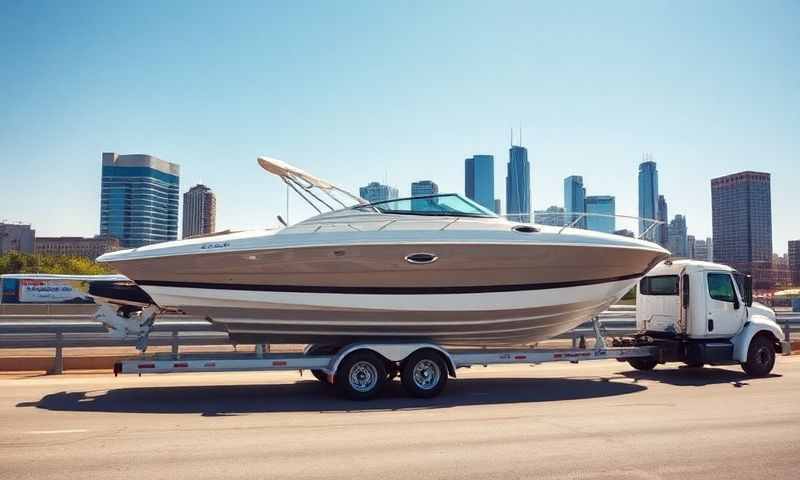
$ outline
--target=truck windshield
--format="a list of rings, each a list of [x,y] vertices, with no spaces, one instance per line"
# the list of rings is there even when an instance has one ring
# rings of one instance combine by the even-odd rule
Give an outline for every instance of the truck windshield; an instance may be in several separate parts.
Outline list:
[[[665,275],[661,276],[656,276],[644,277],[640,282],[640,293],[644,295],[678,295],[678,285],[679,283],[677,275]]]

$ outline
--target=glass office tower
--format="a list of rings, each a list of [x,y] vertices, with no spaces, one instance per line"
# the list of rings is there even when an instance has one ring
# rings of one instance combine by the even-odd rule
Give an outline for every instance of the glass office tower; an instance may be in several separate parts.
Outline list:
[[[120,155],[110,151],[102,154],[101,214],[100,234],[118,238],[122,247],[130,248],[177,239],[179,208],[179,184],[180,166],[149,155],[136,154],[130,155]]]

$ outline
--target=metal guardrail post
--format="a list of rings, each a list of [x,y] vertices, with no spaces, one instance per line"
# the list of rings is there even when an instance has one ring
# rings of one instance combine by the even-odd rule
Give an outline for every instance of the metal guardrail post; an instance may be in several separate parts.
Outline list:
[[[784,330],[785,338],[787,342],[791,342],[791,328],[789,316],[784,317]]]
[[[48,373],[58,375],[63,374],[64,367],[63,352],[63,334],[60,332],[56,334],[56,341],[54,362],[52,368]]]
[[[176,360],[180,358],[179,349],[179,334],[177,330],[176,330],[172,332],[172,354],[174,358]]]

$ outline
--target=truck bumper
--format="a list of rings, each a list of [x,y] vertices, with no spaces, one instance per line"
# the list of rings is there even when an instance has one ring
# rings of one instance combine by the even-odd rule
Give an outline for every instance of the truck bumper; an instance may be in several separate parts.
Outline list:
[[[787,341],[782,341],[780,342],[781,346],[781,353],[784,355],[791,355],[792,350],[791,343]]]

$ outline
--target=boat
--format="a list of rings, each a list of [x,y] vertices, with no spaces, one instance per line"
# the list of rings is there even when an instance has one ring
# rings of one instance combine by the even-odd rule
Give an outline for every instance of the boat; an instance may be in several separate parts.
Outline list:
[[[660,246],[645,240],[578,229],[512,222],[457,194],[437,194],[370,203],[326,181],[274,158],[258,157],[260,167],[277,176],[317,210],[320,214],[284,228],[234,232],[157,244],[105,254],[98,258],[136,283],[159,308],[204,318],[228,332],[232,343],[341,345],[358,340],[431,341],[445,345],[494,346],[527,345],[558,336],[599,314],[629,291],[651,268],[670,254]]]

